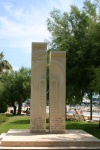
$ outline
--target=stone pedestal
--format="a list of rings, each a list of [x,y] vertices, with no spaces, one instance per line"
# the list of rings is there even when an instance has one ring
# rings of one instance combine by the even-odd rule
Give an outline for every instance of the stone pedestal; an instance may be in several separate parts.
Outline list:
[[[46,70],[47,56],[47,52],[46,54],[47,48],[47,43],[37,43],[33,42],[32,45],[32,53],[31,76],[31,103],[30,122],[30,132],[33,133],[44,133],[46,129]]]
[[[50,56],[50,78],[49,85],[50,83],[49,91],[50,89],[49,96],[50,94],[49,101],[50,105],[48,106],[50,107],[49,110],[49,118],[50,122],[49,127],[50,133],[65,133],[65,103],[66,93],[65,95],[66,91],[66,52],[64,51],[51,51]]]
[[[100,150],[100,139],[98,139],[89,134],[82,130],[67,130],[66,129],[65,134],[43,134],[39,135],[36,134],[32,135],[29,131],[28,129],[10,129],[6,134],[2,136],[1,134],[0,139],[0,150],[37,150],[41,149],[42,150],[76,150],[74,149],[81,150]]]

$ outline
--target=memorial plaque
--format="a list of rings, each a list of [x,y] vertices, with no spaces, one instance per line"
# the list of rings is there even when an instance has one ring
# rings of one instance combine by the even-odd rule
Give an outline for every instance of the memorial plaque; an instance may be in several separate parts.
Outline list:
[[[45,117],[46,111],[46,79],[45,81],[44,79],[40,81],[39,86],[39,109],[38,107],[39,111],[39,115],[43,116],[44,117]]]
[[[50,107],[51,109],[50,110],[50,114],[53,116],[57,114],[57,81],[55,80],[51,80],[50,83],[50,97],[51,95],[50,100],[50,105],[51,103]]]
[[[44,133],[46,130],[46,71],[47,55],[46,51],[47,49],[47,43],[32,43],[32,53],[31,76],[31,102],[30,107],[31,105],[30,118],[30,132],[33,133]]]
[[[66,52],[64,51],[51,51],[50,54],[50,82],[49,80],[50,85],[49,89],[50,91],[49,97],[50,95],[49,100],[50,106],[49,110],[50,116],[49,114],[50,125],[49,127],[50,133],[65,133],[65,103],[66,93],[65,95],[66,91]]]

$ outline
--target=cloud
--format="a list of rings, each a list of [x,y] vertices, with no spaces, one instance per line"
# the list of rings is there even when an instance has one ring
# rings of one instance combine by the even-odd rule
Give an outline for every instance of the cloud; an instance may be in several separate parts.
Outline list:
[[[5,59],[9,61],[12,65],[14,69],[14,70],[18,70],[21,66],[31,66],[31,43],[34,42],[43,42],[50,37],[50,34],[47,29],[47,26],[46,21],[48,17],[49,19],[50,13],[53,9],[54,8],[61,10],[61,12],[65,12],[64,11],[68,12],[70,9],[70,5],[75,3],[80,5],[80,4],[83,0],[80,3],[80,0],[42,0],[44,1],[38,0],[18,0],[5,0],[1,2],[0,3],[0,51],[3,51],[5,56]]]
[[[22,15],[24,11],[24,7],[23,9],[22,7],[18,9],[14,7],[12,7],[14,6],[9,3],[6,3],[4,6],[5,10],[10,14],[16,18],[18,19],[21,18]]]
[[[23,51],[30,53],[29,49],[31,49],[31,43],[34,42],[44,42],[44,40],[49,38],[50,37],[50,33],[47,30],[47,28],[46,21],[49,16],[49,14],[53,9],[54,7],[60,10],[64,11],[68,11],[70,8],[70,6],[73,2],[73,0],[51,0],[44,0],[44,4],[40,1],[38,1],[37,6],[35,5],[29,7],[23,5],[19,6],[20,5],[15,6],[14,4],[9,3],[5,3],[4,8],[4,10],[6,14],[1,16],[0,14],[0,47],[6,47],[4,46],[11,48],[23,48]],[[33,2],[32,0],[31,2]],[[35,4],[35,2],[33,3]],[[5,44],[6,42],[6,46]],[[39,3],[40,2],[42,3]]]
[[[29,48],[31,47],[31,42],[36,41],[44,41],[49,35],[49,33],[46,28],[46,14],[45,17],[40,15],[42,15],[41,11],[37,10],[26,10],[22,8],[16,8],[15,10],[15,7],[11,5],[6,4],[4,7],[8,13],[8,15],[6,16],[0,16],[0,39],[4,39],[6,41],[6,45],[9,47],[20,48],[24,48],[25,51],[29,52]],[[5,42],[0,43],[0,47],[4,47],[5,46]]]
[[[13,37],[14,39],[14,37],[18,38],[20,36],[24,36],[25,34],[24,30],[23,32],[23,27],[22,23],[19,23],[15,21],[13,21],[10,19],[9,18],[0,16],[1,31],[0,36],[1,38],[1,36],[6,38],[10,37],[9,38]]]

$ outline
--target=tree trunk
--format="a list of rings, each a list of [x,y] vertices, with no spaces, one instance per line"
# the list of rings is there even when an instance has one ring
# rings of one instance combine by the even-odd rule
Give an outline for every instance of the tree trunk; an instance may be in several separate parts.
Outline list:
[[[22,103],[21,99],[18,103],[19,107],[18,105],[18,115],[22,115],[21,114]]]
[[[92,91],[90,91],[90,120],[92,120]]]
[[[16,115],[16,107],[17,106],[13,105],[14,110],[13,115]]]

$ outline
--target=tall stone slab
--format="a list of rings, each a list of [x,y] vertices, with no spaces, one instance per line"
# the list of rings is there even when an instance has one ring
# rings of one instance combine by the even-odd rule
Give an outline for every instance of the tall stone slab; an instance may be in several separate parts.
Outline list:
[[[50,122],[49,127],[50,133],[65,133],[65,103],[66,93],[65,95],[66,91],[66,52],[64,51],[51,51],[50,56],[50,72],[49,91],[50,89],[49,96],[49,104],[50,102],[49,109],[49,116]]]
[[[46,52],[47,48],[47,43],[43,43],[33,42],[32,45],[32,58],[31,63],[32,61],[31,68],[31,103],[30,122],[30,132],[33,133],[44,133],[46,129],[46,70],[47,56]]]

